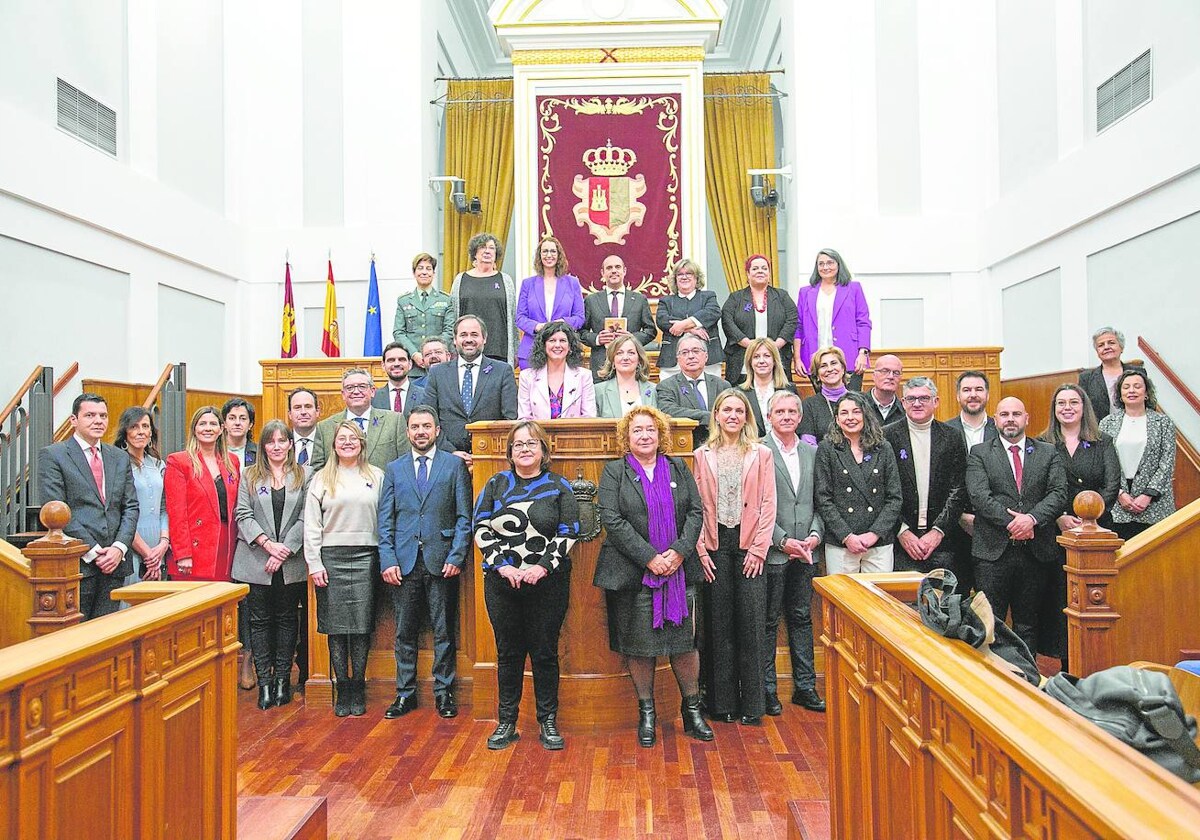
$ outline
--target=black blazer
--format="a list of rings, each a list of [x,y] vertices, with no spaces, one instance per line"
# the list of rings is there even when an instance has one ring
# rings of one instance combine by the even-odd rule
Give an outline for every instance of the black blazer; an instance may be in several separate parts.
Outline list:
[[[733,385],[740,383],[744,377],[743,371],[745,350],[739,343],[742,339],[755,337],[755,314],[750,287],[746,287],[730,293],[722,308],[722,326],[726,335],[725,358],[726,363],[725,378]],[[793,344],[798,320],[798,314],[796,304],[785,291],[769,285],[766,290],[768,338],[785,340],[784,347],[779,350],[785,371],[792,371]]]
[[[674,294],[660,298],[655,319],[662,334],[658,364],[659,368],[677,366],[677,343],[679,338],[669,332],[672,321],[694,317],[708,333],[708,364],[721,364],[723,360],[719,326],[722,314],[715,292],[699,289],[690,300]]]
[[[597,562],[592,584],[608,591],[640,588],[648,564],[658,552],[649,544],[649,514],[639,477],[623,458],[607,462],[601,478],[598,494],[599,514],[606,533]],[[693,474],[681,459],[669,456],[678,538],[669,546],[684,558],[683,568],[686,582],[691,586],[704,581],[703,571],[698,558],[697,547],[703,521],[702,503]]]
[[[469,416],[463,407],[458,377],[458,357],[432,367],[428,373],[424,401],[436,408],[443,439],[458,451],[471,452],[470,439],[465,427],[470,422],[489,420],[517,420],[517,388],[512,367],[504,362],[480,356],[476,374],[478,378],[471,411]]]
[[[752,388],[749,390],[742,389],[750,402],[754,418],[757,424],[758,433],[760,438],[765,437],[769,428],[763,415],[756,395]],[[786,391],[792,393],[797,393],[795,386],[789,383],[783,387],[775,390]]]
[[[594,378],[598,373],[606,358],[606,346],[601,346],[597,340],[598,334],[604,330],[604,320],[611,316],[608,291],[603,287],[588,294],[584,300],[585,320],[579,333],[582,342],[591,348],[590,365]],[[647,299],[640,293],[625,289],[622,316],[627,319],[627,328],[642,346],[646,347],[657,339],[658,333]]]
[[[701,408],[697,400],[695,390],[682,373],[670,377],[658,384],[656,390],[656,399],[658,408],[669,416],[695,420],[699,424],[693,433],[696,449],[706,442],[708,436],[710,411],[715,398],[723,391],[731,387],[728,382],[710,374],[704,375],[707,393],[706,408]]]
[[[1055,541],[1059,531],[1055,520],[1065,510],[1067,499],[1066,474],[1057,450],[1052,444],[1026,437],[1021,490],[1017,489],[1006,441],[996,438],[974,446],[968,456],[966,479],[967,488],[976,515],[972,551],[973,557],[986,561],[998,560],[1011,543],[1007,528],[1012,519],[1007,509],[1031,514],[1037,522],[1033,538],[1028,545],[1035,558],[1043,562],[1062,562],[1062,551]]]
[[[848,445],[822,441],[817,447],[814,483],[815,506],[825,525],[826,543],[842,546],[849,535],[871,532],[878,537],[877,546],[889,545],[894,541],[903,500],[897,464],[890,444],[885,441],[877,447],[864,453],[863,464],[857,463]]]
[[[1087,395],[1098,420],[1102,419],[1111,413],[1111,395],[1107,389],[1101,366],[1082,370],[1078,377],[1078,383],[1080,387]]]
[[[958,432],[961,436],[961,442],[966,452],[967,440],[963,423],[960,414],[945,422],[946,427]],[[993,418],[989,416],[986,420],[982,442],[986,442],[999,438],[999,433]]]
[[[930,432],[930,458],[927,495],[927,529],[936,528],[949,537],[958,529],[958,519],[966,502],[965,475],[967,454],[957,433],[940,421],[934,420]],[[885,428],[885,434],[896,456],[903,498],[901,512],[897,526],[903,523],[915,532],[919,521],[917,480],[909,424],[905,421],[891,424]]]
[[[1104,527],[1112,529],[1111,509],[1115,503],[1121,487],[1122,472],[1113,440],[1108,434],[1101,433],[1100,439],[1094,442],[1080,441],[1073,456],[1062,443],[1056,446],[1064,467],[1067,484],[1067,499],[1063,513],[1074,515],[1073,505],[1076,496],[1087,489],[1101,494],[1106,509],[1098,521]]]
[[[802,399],[802,417],[796,431],[798,435],[814,446],[818,445],[824,438],[833,422],[833,412],[829,401],[819,392]]]

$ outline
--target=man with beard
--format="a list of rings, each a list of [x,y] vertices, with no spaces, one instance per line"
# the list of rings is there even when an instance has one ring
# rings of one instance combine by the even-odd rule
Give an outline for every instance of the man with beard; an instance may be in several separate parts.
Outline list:
[[[398,342],[391,342],[383,349],[382,364],[388,379],[387,387],[377,391],[372,401],[372,406],[405,414],[410,407],[421,403],[424,398],[424,388],[417,387],[409,376],[412,364],[408,350]]]
[[[989,380],[985,373],[975,370],[968,370],[961,373],[956,379],[956,397],[960,407],[960,414],[946,422],[947,427],[961,434],[965,453],[969,453],[973,446],[999,436],[994,420],[986,414],[989,395]],[[975,516],[968,496],[959,517],[959,526],[949,537],[947,549],[954,553],[956,563],[954,568],[958,578],[958,592],[968,594],[974,587],[973,561],[971,554],[971,541],[973,536]]]

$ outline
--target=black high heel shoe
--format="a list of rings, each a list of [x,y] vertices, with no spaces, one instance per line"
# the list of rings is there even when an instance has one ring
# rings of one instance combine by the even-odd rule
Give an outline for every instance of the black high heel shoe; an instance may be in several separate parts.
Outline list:
[[[276,690],[274,683],[268,679],[259,680],[258,689],[258,698],[257,705],[260,710],[266,710],[275,706],[277,697]]]
[[[714,740],[714,733],[705,720],[700,710],[701,701],[699,695],[683,697],[681,705],[681,719],[684,733],[695,739],[708,742]]]

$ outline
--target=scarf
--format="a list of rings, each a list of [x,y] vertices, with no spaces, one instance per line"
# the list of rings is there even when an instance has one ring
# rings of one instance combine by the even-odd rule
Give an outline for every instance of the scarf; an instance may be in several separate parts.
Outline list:
[[[831,403],[839,399],[846,394],[848,390],[844,384],[835,389],[830,389],[823,385],[821,387],[821,392],[827,400]]]
[[[626,456],[626,460],[639,479],[649,516],[649,542],[656,552],[665,552],[678,537],[673,496],[671,488],[671,473],[669,461],[664,455],[659,454],[654,469],[654,477],[651,481],[639,461],[631,454]],[[682,566],[669,576],[660,576],[646,570],[642,583],[652,590],[653,612],[653,629],[662,628],[665,620],[679,626],[687,616],[686,585]]]

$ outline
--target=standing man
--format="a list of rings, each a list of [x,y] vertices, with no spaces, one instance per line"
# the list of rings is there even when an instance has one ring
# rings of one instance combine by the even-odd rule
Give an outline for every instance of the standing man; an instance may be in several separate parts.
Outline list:
[[[382,356],[382,364],[388,379],[387,387],[376,391],[371,404],[375,408],[380,408],[403,414],[412,406],[419,404],[424,398],[424,390],[413,385],[409,377],[411,366],[411,358],[408,350],[401,343],[393,341],[384,348]]]
[[[1013,631],[1026,642],[1031,652],[1035,652],[1038,622],[1048,578],[1045,564],[1062,564],[1063,550],[1057,543],[1057,517],[1065,508],[1068,494],[1064,467],[1054,444],[1026,437],[1027,416],[1023,402],[1010,396],[999,401],[996,417],[999,437],[973,447],[968,457],[966,484],[976,514],[972,547],[977,588],[987,595],[997,619],[1002,621],[1011,606]]]
[[[998,437],[995,421],[986,414],[989,397],[989,380],[985,373],[975,370],[967,370],[959,374],[956,381],[956,396],[961,413],[947,422],[947,426],[961,434],[965,452],[969,453],[975,445]],[[959,530],[954,534],[950,548],[956,555],[956,573],[960,571],[958,591],[965,594],[974,589],[974,562],[972,557],[971,544],[974,532],[975,514],[968,495],[964,509],[959,518]]]
[[[813,579],[817,573],[816,548],[823,542],[823,523],[814,506],[813,485],[815,448],[801,443],[796,431],[802,415],[801,400],[796,393],[776,390],[768,402],[768,433],[763,443],[771,450],[774,462],[777,497],[776,524],[766,561],[767,589],[765,670],[766,712],[772,715],[780,715],[783,707],[778,698],[775,662],[775,643],[780,616],[786,622],[793,683],[792,703],[811,711],[824,712],[827,707],[816,691],[812,619]]]
[[[41,478],[40,505],[57,499],[70,506],[71,518],[63,532],[88,544],[89,549],[80,559],[79,609],[85,620],[117,611],[119,605],[109,597],[132,571],[132,561],[127,554],[136,532],[139,509],[130,460],[126,452],[101,441],[108,428],[109,416],[105,398],[93,393],[83,393],[74,400],[70,420],[74,433],[71,439],[44,447],[38,454],[38,467]]]
[[[903,364],[899,357],[892,354],[885,354],[875,361],[873,369],[873,385],[869,393],[871,405],[884,426],[899,419],[904,413],[897,398],[897,392],[903,373]]]
[[[435,288],[433,284],[437,262],[433,254],[419,253],[413,259],[412,268],[416,285],[414,290],[398,297],[394,322],[393,339],[405,348],[412,362],[428,370],[429,363],[421,358],[421,348],[424,341],[431,338],[439,338],[447,348],[452,340],[453,308],[451,297],[446,293]]]
[[[316,443],[310,463],[314,471],[321,469],[333,450],[333,441],[336,425],[343,420],[354,421],[367,436],[366,453],[368,462],[381,469],[385,469],[388,464],[399,456],[404,437],[400,429],[400,415],[386,409],[374,408],[371,404],[376,390],[369,371],[359,368],[352,368],[343,373],[341,391],[345,407],[345,412],[337,412],[319,423],[316,430]]]
[[[257,456],[257,447],[252,438],[252,433],[255,423],[255,414],[253,406],[243,398],[235,397],[226,401],[221,409],[221,414],[227,452],[239,460],[241,469],[255,463]]]
[[[297,463],[302,466],[309,464],[314,453],[315,443],[315,432],[318,415],[318,401],[315,392],[303,386],[295,389],[288,394],[287,411],[288,422],[292,430],[293,440]]]
[[[699,424],[693,434],[694,446],[698,448],[708,439],[710,411],[714,399],[723,391],[731,387],[725,380],[705,372],[708,356],[706,342],[695,335],[686,334],[681,336],[677,344],[677,359],[681,373],[657,384],[656,394],[658,407],[670,416],[696,420]]]
[[[934,568],[950,568],[961,581],[951,538],[958,529],[959,517],[967,501],[965,485],[966,451],[957,432],[935,418],[939,402],[936,384],[928,377],[914,377],[903,385],[904,419],[885,428],[885,434],[896,456],[902,493],[902,504],[897,541],[900,549],[894,556],[894,570],[900,571],[912,570],[926,572]]]
[[[603,260],[601,271],[605,286],[602,290],[594,291],[585,298],[585,319],[580,334],[582,342],[591,348],[590,364],[593,377],[597,375],[605,360],[607,345],[624,333],[630,333],[644,347],[657,339],[658,332],[647,300],[643,294],[625,288],[626,268],[622,258],[614,253]],[[605,330],[605,318],[621,317],[626,319],[625,330]]]
[[[419,366],[420,375],[414,376],[410,374],[409,378],[412,385],[425,389],[428,370],[434,365],[447,361],[449,357],[448,348],[453,345],[440,338],[428,338],[422,343],[419,359],[413,358],[414,364]]]
[[[482,356],[488,330],[481,319],[473,315],[463,315],[455,323],[455,347],[458,355],[448,362],[431,368],[427,376],[425,403],[434,408],[440,421],[444,441],[463,459],[471,464],[471,444],[466,425],[471,422],[486,420],[515,420],[517,416],[517,390],[512,367],[505,362]]]
[[[434,642],[433,672],[435,707],[442,718],[456,717],[457,707],[452,691],[455,675],[455,637],[460,574],[471,546],[472,487],[465,461],[435,447],[440,430],[434,410],[426,405],[414,405],[407,418],[407,437],[412,450],[387,466],[379,504],[380,572],[390,591],[395,613],[396,698],[383,715],[390,720],[404,715],[417,707],[416,681],[417,645],[423,604],[428,608]]]

